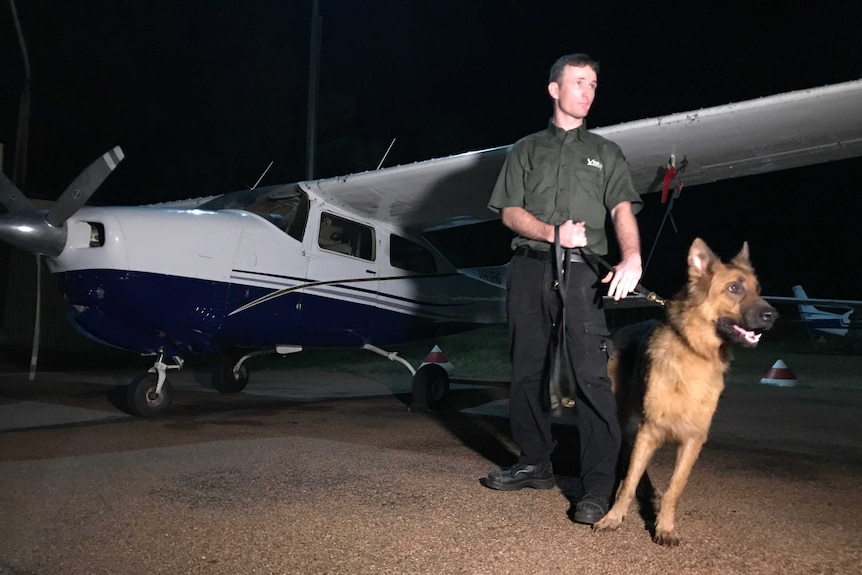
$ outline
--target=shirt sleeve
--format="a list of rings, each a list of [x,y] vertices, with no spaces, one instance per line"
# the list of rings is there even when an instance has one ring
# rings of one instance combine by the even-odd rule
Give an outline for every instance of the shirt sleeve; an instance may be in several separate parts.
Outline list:
[[[522,159],[523,155],[521,151],[523,144],[519,141],[510,150],[505,160],[489,200],[488,207],[497,214],[505,207],[524,207],[525,190],[524,179],[525,170]]]
[[[625,201],[631,202],[633,214],[637,214],[643,207],[643,201],[635,189],[629,167],[623,154],[618,145],[611,143],[606,149],[609,160],[606,164],[610,166],[607,176],[605,191],[605,206],[610,211],[619,204]]]

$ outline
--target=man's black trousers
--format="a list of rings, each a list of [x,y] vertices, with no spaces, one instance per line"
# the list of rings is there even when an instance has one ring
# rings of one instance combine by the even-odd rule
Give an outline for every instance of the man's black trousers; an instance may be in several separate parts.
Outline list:
[[[548,380],[552,331],[560,306],[559,294],[553,289],[553,270],[551,261],[517,255],[512,258],[508,275],[507,306],[512,367],[509,410],[512,434],[521,451],[520,463],[535,464],[549,459],[554,446],[552,438]],[[566,315],[566,341],[578,385],[576,405],[580,448],[580,473],[585,492],[595,492],[610,498],[614,486],[616,466],[621,434],[616,412],[616,403],[607,374],[607,363],[610,339],[598,289],[600,283],[596,272],[588,263],[572,263],[567,284]]]

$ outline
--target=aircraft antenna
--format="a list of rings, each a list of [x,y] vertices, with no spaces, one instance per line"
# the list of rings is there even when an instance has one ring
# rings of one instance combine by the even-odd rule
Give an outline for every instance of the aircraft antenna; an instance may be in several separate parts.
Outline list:
[[[393,139],[386,151],[381,159],[381,160],[376,169],[380,169],[388,154],[392,148],[397,138],[393,138]]]
[[[255,189],[274,163],[274,161],[270,161],[270,162],[266,168],[258,179],[255,183],[250,189],[253,190]]]

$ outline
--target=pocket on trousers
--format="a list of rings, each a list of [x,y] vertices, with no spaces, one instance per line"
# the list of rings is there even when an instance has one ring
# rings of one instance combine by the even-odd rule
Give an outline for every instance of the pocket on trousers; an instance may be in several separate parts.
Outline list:
[[[586,377],[590,379],[596,378],[607,379],[607,363],[608,359],[613,352],[613,343],[606,325],[590,323],[584,323],[585,365]]]

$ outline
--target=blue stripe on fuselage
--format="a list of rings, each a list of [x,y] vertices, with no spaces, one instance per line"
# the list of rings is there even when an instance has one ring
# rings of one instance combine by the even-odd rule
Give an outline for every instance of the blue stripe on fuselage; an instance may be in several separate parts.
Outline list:
[[[153,353],[162,348],[167,355],[184,356],[222,352],[234,347],[270,348],[280,343],[323,348],[360,347],[364,344],[391,345],[443,333],[438,321],[376,308],[374,292],[333,284],[312,294],[297,290],[269,300],[229,317],[227,313],[273,292],[272,288],[149,273],[103,270],[81,270],[56,274],[61,288],[71,305],[85,309],[69,315],[78,330],[95,340],[122,348],[144,353]],[[466,323],[449,326],[451,331],[459,331],[477,326]],[[342,298],[350,292],[352,301]]]

